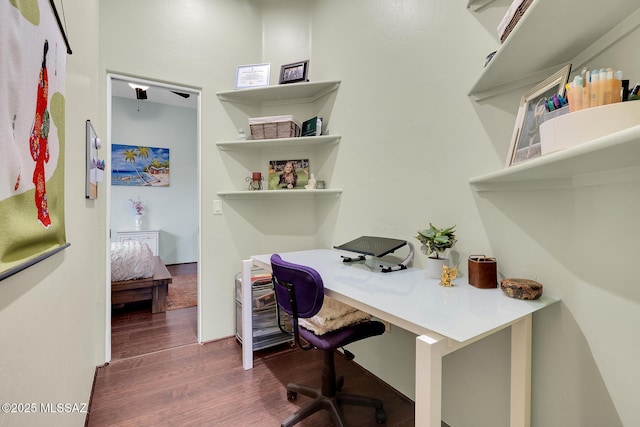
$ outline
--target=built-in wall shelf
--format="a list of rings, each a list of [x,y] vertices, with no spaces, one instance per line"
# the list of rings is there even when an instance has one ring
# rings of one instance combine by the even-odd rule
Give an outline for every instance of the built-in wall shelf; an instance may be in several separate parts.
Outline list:
[[[504,43],[497,48],[497,52],[470,91],[470,95],[482,99],[499,92],[535,82],[540,82],[567,63],[572,63],[574,68],[581,67],[600,51],[604,50],[617,38],[623,37],[633,27],[638,25],[638,2],[629,0],[610,0],[600,5],[585,5],[583,0],[534,0]],[[479,0],[469,0],[468,6],[479,3]]]
[[[302,103],[312,103],[324,96],[336,91],[340,85],[340,81],[321,81],[319,82],[308,82],[287,84],[257,88],[252,88],[218,92],[217,95],[220,101],[230,102],[244,104],[259,105],[283,103],[291,104]]]
[[[338,90],[340,86],[340,81],[307,82],[220,92],[217,95],[220,101],[236,107],[240,104],[247,104],[252,106],[248,110],[260,109],[260,113],[269,115],[282,110],[282,106],[295,111],[302,111],[311,116],[327,117],[334,103],[326,102],[325,98]],[[326,148],[333,149],[341,139],[340,135],[329,135],[317,136],[239,141],[219,141],[215,144],[220,151],[236,152],[239,157],[247,157],[254,160],[264,156],[267,151],[274,150],[289,150],[302,149],[301,152],[319,154],[319,150]],[[342,189],[331,188],[308,190],[301,186],[294,189],[268,190],[247,190],[221,191],[216,194],[220,197],[229,200],[246,200],[255,201],[276,199],[280,198],[293,200],[312,199],[328,199],[341,197]],[[330,176],[321,178],[329,183]]]
[[[587,185],[595,185],[616,180],[638,179],[640,175],[640,125],[638,125],[559,151],[484,175],[470,179],[470,183],[476,191],[496,191],[530,189],[572,188]]]
[[[285,148],[297,148],[301,147],[308,148],[322,148],[336,145],[340,140],[340,135],[322,135],[318,136],[273,139],[253,140],[220,141],[216,143],[219,149],[227,151],[235,150],[239,151],[246,150],[251,151],[280,149]]]
[[[338,197],[342,193],[342,189],[333,189],[295,190],[261,190],[251,191],[247,190],[239,191],[228,191],[218,192],[217,195],[226,199],[262,199],[285,198],[299,199],[304,198],[333,198]]]
[[[472,8],[470,7],[475,6],[477,8],[481,8],[486,6],[495,1],[496,0],[467,0],[467,8]]]

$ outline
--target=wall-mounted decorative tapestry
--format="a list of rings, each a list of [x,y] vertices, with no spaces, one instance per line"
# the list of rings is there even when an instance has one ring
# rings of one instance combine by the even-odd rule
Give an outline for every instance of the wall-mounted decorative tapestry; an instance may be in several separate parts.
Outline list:
[[[0,0],[0,248],[0,280],[5,278],[67,247],[65,228],[64,205],[65,82],[66,54],[71,53],[61,28],[55,6],[47,0]]]

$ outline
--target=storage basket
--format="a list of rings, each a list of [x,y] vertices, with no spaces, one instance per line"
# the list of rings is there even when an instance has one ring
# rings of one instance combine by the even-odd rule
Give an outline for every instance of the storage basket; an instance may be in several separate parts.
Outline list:
[[[272,116],[253,118],[249,118],[249,124],[252,138],[257,140],[264,139],[273,139],[282,138],[299,137],[301,133],[301,123],[295,119],[292,115],[284,115],[282,116]]]

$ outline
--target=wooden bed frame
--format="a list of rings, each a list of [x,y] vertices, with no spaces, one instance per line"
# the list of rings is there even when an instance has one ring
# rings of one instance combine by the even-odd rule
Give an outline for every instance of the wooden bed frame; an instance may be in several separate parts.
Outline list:
[[[112,305],[139,301],[152,300],[152,313],[162,313],[166,311],[166,298],[168,291],[168,286],[172,281],[172,277],[168,270],[159,256],[154,256],[154,274],[150,278],[121,281],[111,283],[111,301]]]

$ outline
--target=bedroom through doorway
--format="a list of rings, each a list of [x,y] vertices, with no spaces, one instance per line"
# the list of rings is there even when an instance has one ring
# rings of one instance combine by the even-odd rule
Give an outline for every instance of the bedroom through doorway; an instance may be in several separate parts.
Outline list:
[[[118,245],[129,240],[137,240],[147,245],[154,256],[158,256],[172,277],[165,297],[157,298],[158,293],[150,290],[137,290],[123,303],[112,293],[110,279],[107,285],[106,360],[113,361],[138,356],[198,342],[199,314],[198,300],[199,222],[199,202],[200,92],[194,89],[147,80],[112,74],[107,77],[107,123],[108,131],[105,157],[109,158],[105,172],[108,203],[109,245]],[[106,265],[111,266],[111,250]],[[143,216],[136,215],[142,205]]]

